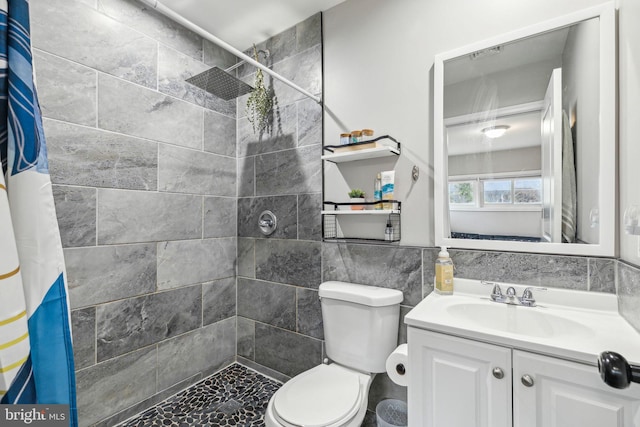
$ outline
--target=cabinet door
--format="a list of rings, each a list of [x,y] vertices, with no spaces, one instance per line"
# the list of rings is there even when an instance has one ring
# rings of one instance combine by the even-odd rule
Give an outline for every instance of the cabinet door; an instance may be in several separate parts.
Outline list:
[[[609,387],[601,379],[596,367],[514,350],[513,355],[514,395],[513,399],[514,409],[514,426],[522,427],[640,427],[640,386],[633,384],[628,389],[620,390]],[[525,385],[522,380],[523,375],[528,375],[532,381]]]
[[[512,423],[512,402],[511,349],[459,338],[409,327],[408,334],[409,362],[408,405],[409,427],[510,427]],[[503,374],[501,379],[498,371],[495,377],[493,371],[497,368]]]

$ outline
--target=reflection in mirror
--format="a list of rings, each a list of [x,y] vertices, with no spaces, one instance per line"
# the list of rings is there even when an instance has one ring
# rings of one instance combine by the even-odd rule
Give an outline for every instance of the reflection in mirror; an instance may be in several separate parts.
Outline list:
[[[531,250],[533,243],[601,245],[603,232],[613,229],[613,217],[603,230],[597,219],[604,202],[609,203],[609,194],[601,194],[602,188],[613,193],[614,187],[602,187],[603,182],[613,182],[608,175],[615,173],[615,164],[604,163],[601,154],[605,143],[615,152],[615,141],[601,141],[603,133],[601,115],[605,104],[600,99],[610,74],[601,64],[611,53],[601,53],[601,19],[599,15],[494,44],[488,43],[476,50],[468,49],[461,55],[441,54],[442,111],[435,115],[441,121],[443,166],[442,224],[446,243],[455,247],[486,247],[491,249]],[[465,245],[469,240],[492,241],[488,246],[477,243]],[[532,251],[563,252],[555,244],[552,248]],[[495,241],[512,242],[507,246],[501,246]],[[608,248],[604,253],[612,252],[614,246],[607,243]],[[519,249],[513,242],[521,242],[526,243]],[[611,125],[605,122],[607,132]]]

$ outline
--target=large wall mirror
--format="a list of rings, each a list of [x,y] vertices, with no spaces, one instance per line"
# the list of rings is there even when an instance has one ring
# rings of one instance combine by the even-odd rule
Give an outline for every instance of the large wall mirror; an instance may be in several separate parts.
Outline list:
[[[615,256],[616,230],[616,76],[615,9],[611,2],[436,56],[434,71],[435,206],[436,244],[461,248],[607,256]]]

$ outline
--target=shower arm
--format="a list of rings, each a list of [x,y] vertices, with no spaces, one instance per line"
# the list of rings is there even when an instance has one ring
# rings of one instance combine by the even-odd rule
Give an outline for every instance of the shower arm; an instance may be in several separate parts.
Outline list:
[[[256,67],[297,91],[312,99],[316,102],[320,104],[322,103],[321,97],[316,96],[270,69],[234,47],[198,26],[173,10],[156,0],[138,0],[149,6],[176,22],[229,52],[248,63]]]

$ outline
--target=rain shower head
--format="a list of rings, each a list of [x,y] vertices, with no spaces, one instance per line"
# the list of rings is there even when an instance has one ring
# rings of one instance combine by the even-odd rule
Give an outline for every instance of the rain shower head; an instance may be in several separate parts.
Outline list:
[[[253,87],[238,79],[219,67],[214,67],[185,80],[187,82],[227,101],[241,96],[253,90]]]

